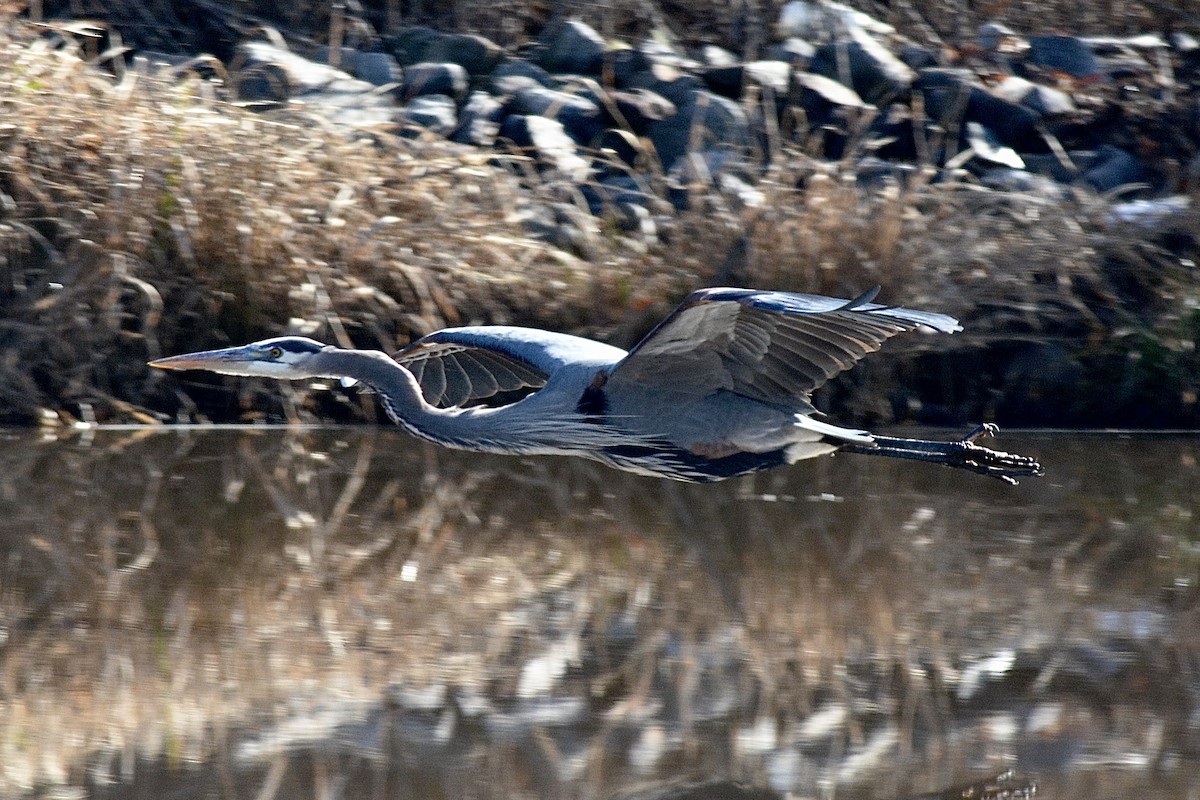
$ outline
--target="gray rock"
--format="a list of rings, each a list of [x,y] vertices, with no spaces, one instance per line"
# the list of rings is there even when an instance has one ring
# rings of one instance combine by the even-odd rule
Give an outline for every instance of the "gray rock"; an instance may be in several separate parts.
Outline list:
[[[353,73],[356,77],[377,86],[382,86],[402,82],[402,72],[398,63],[394,57],[387,53],[377,52],[359,52],[356,57]]]
[[[787,61],[773,60],[760,60],[745,64],[746,79],[759,86],[772,90],[776,96],[782,96],[787,92],[792,71],[791,65]]]
[[[560,121],[566,130],[578,143],[587,145],[604,130],[606,121],[599,106],[588,97],[538,86],[530,86],[517,91],[509,105],[509,110],[516,114],[546,116]]]
[[[625,88],[630,86],[636,76],[650,68],[651,63],[641,51],[633,48],[617,47],[609,53],[608,58],[615,86],[619,88]]]
[[[471,93],[460,112],[458,126],[450,138],[459,143],[480,146],[491,146],[495,141],[503,114],[503,105],[495,98],[483,91],[476,91]]]
[[[1027,170],[1040,175],[1047,176],[1058,182],[1068,184],[1078,180],[1083,170],[1098,162],[1097,154],[1093,151],[1073,151],[1068,154],[1068,163],[1063,163],[1054,153],[1024,154],[1023,159]]]
[[[1091,37],[1081,40],[1096,56],[1099,72],[1118,80],[1136,76],[1149,76],[1156,70],[1147,59],[1147,54],[1156,59],[1155,51],[1165,51],[1168,47],[1168,43],[1158,35],[1150,34],[1131,38],[1105,37]]]
[[[1146,229],[1152,230],[1189,212],[1193,206],[1191,198],[1185,195],[1174,195],[1167,197],[1148,199],[1141,199],[1113,204],[1110,210],[1110,219],[1115,222],[1137,225]]]
[[[997,168],[985,171],[980,177],[980,183],[985,187],[999,191],[1035,195],[1041,198],[1054,198],[1062,201],[1068,198],[1068,190],[1061,184],[1043,175],[1026,171],[1022,169]]]
[[[238,44],[238,59],[242,66],[233,74],[232,82],[242,102],[271,103],[292,102],[340,124],[363,126],[390,123],[394,117],[394,104],[391,98],[377,93],[373,84],[352,77],[344,72],[302,57],[290,51],[265,42],[250,42]]]
[[[744,191],[751,188],[737,173],[745,167],[745,161],[741,156],[723,147],[698,151],[676,161],[667,173],[668,198],[678,211],[687,208],[690,200],[691,190],[698,185],[715,186],[728,196],[740,199]]]
[[[911,43],[905,43],[900,47],[899,57],[901,61],[914,71],[938,66],[938,58],[933,50]]]
[[[589,258],[592,248],[589,241],[595,236],[595,220],[573,204],[559,202],[546,205],[528,205],[517,212],[515,221],[519,223],[532,235],[562,250]],[[513,729],[515,720],[510,717],[499,722],[507,728]],[[485,719],[491,725],[498,717],[493,714]],[[565,712],[570,713],[570,708],[563,708]]]
[[[367,90],[374,88],[360,81],[356,81],[346,72],[305,58],[289,50],[262,41],[247,41],[239,44],[237,60],[242,63],[237,76],[266,75],[278,83],[284,97],[325,90],[337,86],[344,88]]]
[[[465,95],[469,83],[466,71],[461,65],[450,63],[420,63],[405,68],[400,93],[403,98],[410,98],[425,95],[446,95],[457,99]]]
[[[496,67],[503,55],[502,49],[492,41],[480,35],[448,33],[440,36],[431,42],[424,52],[422,61],[459,64],[472,76],[481,76],[490,74]]]
[[[1005,146],[991,130],[980,123],[972,121],[965,124],[965,139],[970,146],[976,157],[987,163],[1019,170],[1025,169],[1025,164],[1021,157],[1012,148]]]
[[[1082,178],[1098,192],[1103,194],[1122,187],[1147,181],[1147,172],[1143,164],[1130,153],[1113,145],[1105,144],[1098,148],[1096,162],[1083,172]]]
[[[700,78],[671,66],[653,65],[651,68],[635,76],[630,83],[630,88],[648,90],[666,99],[677,107],[684,106],[696,92],[704,90],[706,86]]]
[[[913,88],[922,92],[927,116],[949,130],[964,127],[966,122],[976,122],[993,131],[1002,143],[1022,152],[1041,148],[1041,136],[1038,127],[1042,115],[1027,107],[994,94],[976,82],[972,73],[961,69],[937,68],[921,70]]]
[[[496,44],[481,36],[469,34],[449,33],[418,26],[404,29],[387,40],[388,47],[403,65],[422,63],[457,63],[472,75],[486,75],[494,69],[502,56],[502,50]]]
[[[393,83],[399,83],[401,79],[401,72],[398,62],[391,54],[379,52],[365,52],[346,47],[340,49],[338,63],[335,68],[346,72],[375,86],[381,86]],[[314,60],[322,64],[330,64],[331,52],[327,46],[321,46],[314,55]]]
[[[532,86],[550,87],[553,83],[553,79],[547,71],[538,65],[523,59],[516,59],[501,64],[493,71],[490,77],[490,87],[493,94],[504,96],[515,95],[520,89]]]
[[[728,99],[706,91],[695,91],[673,117],[651,124],[649,135],[665,168],[668,169],[693,146],[702,151],[745,150],[750,146],[751,140],[749,121],[740,105]]]
[[[1094,77],[1102,72],[1100,63],[1092,49],[1082,40],[1074,36],[1060,35],[1044,35],[1030,38],[1029,61],[1047,70],[1064,73],[1076,78]]]
[[[1044,116],[1052,116],[1074,112],[1076,108],[1075,103],[1067,93],[1015,76],[1008,76],[992,87],[992,91],[998,96],[1011,102],[1019,103]]]
[[[399,113],[399,120],[403,123],[420,127],[443,136],[449,136],[458,126],[455,101],[446,95],[422,95],[412,99]]]
[[[647,150],[641,138],[627,130],[616,128],[609,128],[602,133],[595,146],[600,152],[604,158],[622,163],[629,166],[636,166]]]
[[[1143,182],[1148,179],[1148,173],[1144,164],[1129,152],[1109,144],[1105,144],[1093,151],[1077,150],[1068,152],[1070,164],[1065,164],[1052,154],[1023,155],[1027,168],[1035,172],[1049,176],[1062,183],[1073,183],[1081,180],[1102,194],[1121,187]]]
[[[861,158],[855,165],[854,174],[856,182],[859,186],[875,188],[886,186],[905,186],[914,178],[921,174],[921,167],[914,164],[884,160],[873,156]]]
[[[617,91],[610,94],[610,99],[616,106],[618,112],[623,119],[618,121],[639,135],[646,133],[652,123],[669,118],[677,113],[677,106],[666,98],[648,89],[633,89],[622,91]]]
[[[730,67],[739,65],[739,59],[731,52],[715,45],[707,44],[701,50],[701,55],[703,63],[708,67]]]
[[[787,90],[792,66],[785,61],[763,60],[742,64],[708,68],[702,71],[703,80],[713,92],[734,99],[741,98],[744,87],[747,83],[770,89],[778,97],[783,95]]]
[[[810,63],[816,52],[816,47],[806,40],[796,37],[792,37],[771,46],[765,54],[768,59],[783,61],[798,69],[807,70]]]
[[[816,124],[828,117],[830,110],[835,108],[858,109],[868,108],[868,104],[851,88],[824,76],[810,73],[797,73],[793,80],[793,89],[796,90],[798,103]]]
[[[912,84],[916,75],[913,70],[870,36],[860,31],[852,31],[852,39],[832,43],[822,46],[812,60],[809,71],[838,81],[852,87],[864,100],[877,104],[891,99],[905,92]]]
[[[745,71],[743,64],[708,67],[702,70],[701,76],[708,89],[718,94],[736,100],[742,96]]]
[[[1008,26],[996,21],[991,21],[981,25],[977,31],[976,43],[983,51],[995,51],[1005,47],[1010,47],[1013,42],[1022,41],[1016,32]]]
[[[313,54],[313,60],[320,64],[328,65],[335,69],[340,70],[353,75],[360,51],[351,47],[342,47],[338,53],[337,64],[332,63],[331,55],[332,51],[328,46],[321,45]]]
[[[567,133],[560,122],[545,117],[512,114],[504,118],[499,130],[498,139],[508,141],[519,150],[530,151],[541,166],[558,171],[578,184],[587,178],[589,170],[588,162],[579,155],[575,142]]]
[[[584,75],[598,75],[602,66],[606,47],[603,37],[587,24],[577,20],[566,20],[548,28],[541,37],[544,49],[539,60],[542,66],[550,72],[579,74]]]
[[[648,65],[658,65],[672,67],[679,70],[698,71],[703,67],[699,62],[680,53],[668,44],[658,39],[649,38],[642,41],[637,48]]]
[[[776,24],[776,33],[781,36],[794,36],[822,40],[849,30],[865,31],[879,35],[889,35],[895,32],[894,27],[841,3],[825,0],[810,2],[806,0],[793,0],[782,5]]]
[[[239,70],[233,81],[233,88],[239,102],[258,105],[269,104],[275,105],[286,104],[290,94],[286,73],[268,65],[257,65]]]
[[[1185,31],[1177,31],[1171,34],[1170,41],[1175,50],[1181,53],[1189,54],[1200,49],[1200,40],[1191,34]]]
[[[436,30],[422,26],[413,26],[401,30],[396,34],[387,39],[387,48],[404,66],[433,60],[425,55],[435,41],[446,35]]]

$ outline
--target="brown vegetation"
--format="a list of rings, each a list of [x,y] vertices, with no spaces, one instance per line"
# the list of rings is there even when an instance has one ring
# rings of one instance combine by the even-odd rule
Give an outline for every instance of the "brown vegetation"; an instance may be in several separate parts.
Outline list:
[[[901,348],[955,353],[981,377],[978,385],[943,380],[927,390],[958,417],[994,416],[996,399],[1026,343],[1054,343],[1102,389],[1116,381],[1124,387],[1121,402],[1074,392],[1039,422],[1113,424],[1129,408],[1154,406],[1144,425],[1197,423],[1196,215],[1152,228],[1111,222],[1106,201],[1081,195],[1064,203],[980,188],[970,180],[933,183],[928,176],[864,191],[847,159],[834,164],[811,157],[805,145],[773,144],[779,153],[761,183],[762,203],[746,208],[699,180],[689,210],[676,214],[664,199],[652,233],[623,231],[613,221],[591,217],[572,186],[544,179],[518,156],[501,163],[433,138],[400,138],[394,130],[338,130],[298,107],[263,113],[241,109],[224,97],[221,80],[137,68],[120,54],[99,55],[86,26],[58,23],[40,29],[8,18],[0,42],[0,241],[0,422],[151,420],[198,414],[229,419],[278,410],[283,387],[250,385],[237,400],[200,395],[203,409],[143,364],[149,357],[291,331],[355,346],[391,349],[444,324],[509,322],[583,333],[628,346],[687,291],[721,275],[753,286],[848,295],[879,283],[886,302],[936,309],[963,317],[967,333],[935,340],[911,336]],[[572,238],[552,244],[531,234],[529,220],[567,216]],[[896,371],[919,363],[907,358],[855,379],[877,395],[893,387]],[[863,417],[892,418],[849,383],[847,409]],[[452,11],[463,26],[486,28],[462,7]],[[937,4],[918,10],[938,21]]]

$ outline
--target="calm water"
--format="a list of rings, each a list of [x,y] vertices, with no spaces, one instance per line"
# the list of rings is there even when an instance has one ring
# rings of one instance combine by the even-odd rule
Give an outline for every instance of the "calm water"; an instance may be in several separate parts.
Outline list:
[[[29,432],[0,433],[0,797],[477,798],[741,797],[731,783],[801,797],[899,798],[934,792],[1013,769],[1045,798],[1200,798],[1200,472],[1194,436],[1005,435],[996,446],[1040,456],[1050,475],[1015,487],[930,466],[843,455],[712,486],[681,486],[567,459],[509,459],[436,450],[388,429],[219,430],[96,431],[54,440]]]

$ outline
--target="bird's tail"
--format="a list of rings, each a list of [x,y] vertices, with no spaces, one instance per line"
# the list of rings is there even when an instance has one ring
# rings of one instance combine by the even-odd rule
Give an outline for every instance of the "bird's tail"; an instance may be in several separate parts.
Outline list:
[[[843,427],[818,420],[807,414],[797,414],[795,424],[800,430],[818,434],[833,439],[835,444],[852,443],[868,445],[878,438],[867,431]]]

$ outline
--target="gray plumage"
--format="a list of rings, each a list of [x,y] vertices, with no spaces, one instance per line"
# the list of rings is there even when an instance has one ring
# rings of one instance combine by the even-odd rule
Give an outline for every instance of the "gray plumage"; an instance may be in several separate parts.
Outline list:
[[[1040,467],[1031,459],[989,450],[972,443],[981,431],[957,442],[893,439],[816,420],[810,393],[894,335],[922,327],[949,334],[962,329],[950,316],[873,304],[874,291],[850,301],[812,295],[718,288],[696,291],[629,352],[587,339],[528,328],[485,326],[446,329],[421,338],[392,357],[376,351],[348,351],[299,337],[282,337],[248,345],[160,359],[151,366],[293,379],[320,377],[356,379],[378,391],[391,418],[417,436],[454,448],[503,453],[579,455],[631,471],[689,481],[717,480],[839,450],[939,462],[1014,482],[1013,476],[1040,474]]]

